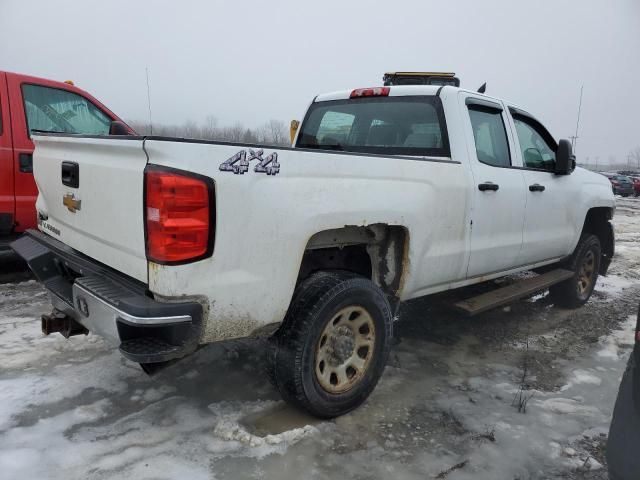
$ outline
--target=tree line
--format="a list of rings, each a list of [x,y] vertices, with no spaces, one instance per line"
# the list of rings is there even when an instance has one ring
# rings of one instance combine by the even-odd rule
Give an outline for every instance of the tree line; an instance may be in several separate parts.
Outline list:
[[[127,122],[138,134],[200,139],[242,143],[256,143],[268,145],[288,145],[290,141],[289,131],[285,123],[280,120],[272,119],[257,128],[249,128],[239,122],[229,126],[220,125],[216,117],[209,115],[201,124],[189,119],[183,125],[150,124],[145,122],[133,121]]]

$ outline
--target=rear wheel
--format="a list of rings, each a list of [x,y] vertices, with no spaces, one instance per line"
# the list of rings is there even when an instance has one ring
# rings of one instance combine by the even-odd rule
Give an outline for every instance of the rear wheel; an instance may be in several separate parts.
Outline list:
[[[600,266],[601,250],[600,242],[597,236],[590,234],[584,234],[581,238],[574,252],[567,263],[566,268],[574,272],[574,276],[549,288],[550,295],[553,303],[559,306],[569,308],[576,308],[584,304],[590,297],[595,287]]]
[[[388,300],[383,292],[368,279],[345,272],[319,272],[304,281],[297,289],[285,320],[273,339],[271,378],[285,400],[315,416],[329,418],[345,414],[363,403],[375,387],[387,362],[392,334],[392,315]]]

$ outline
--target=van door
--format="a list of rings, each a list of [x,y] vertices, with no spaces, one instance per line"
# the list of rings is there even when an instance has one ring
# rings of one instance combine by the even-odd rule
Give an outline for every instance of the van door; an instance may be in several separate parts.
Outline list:
[[[518,167],[507,117],[501,102],[461,92],[460,100],[465,119],[465,128],[471,168],[474,179],[474,188],[471,219],[471,246],[467,278],[471,278],[507,270],[516,267],[522,243],[522,234],[525,203],[525,192],[523,172]]]
[[[0,72],[0,236],[11,234],[14,228],[15,216],[15,202],[14,183],[13,160],[13,150],[11,134],[11,123],[9,113],[9,105],[6,78],[5,74]]]

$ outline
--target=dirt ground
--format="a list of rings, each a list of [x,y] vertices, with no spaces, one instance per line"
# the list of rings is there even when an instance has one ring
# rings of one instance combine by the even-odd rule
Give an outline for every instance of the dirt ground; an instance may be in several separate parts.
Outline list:
[[[396,327],[398,341],[379,387],[361,409],[333,421],[316,421],[284,405],[262,372],[263,344],[256,340],[238,341],[209,346],[151,379],[96,337],[42,337],[38,317],[49,310],[47,295],[12,256],[0,256],[0,473],[2,479],[98,479],[125,478],[148,479],[301,479],[445,479],[452,480],[607,479],[604,453],[608,423],[631,344],[640,290],[640,200],[619,198],[616,216],[617,253],[608,277],[600,279],[592,300],[581,309],[570,311],[553,307],[544,293],[505,308],[468,319],[447,307],[448,295],[413,301],[402,307]]]

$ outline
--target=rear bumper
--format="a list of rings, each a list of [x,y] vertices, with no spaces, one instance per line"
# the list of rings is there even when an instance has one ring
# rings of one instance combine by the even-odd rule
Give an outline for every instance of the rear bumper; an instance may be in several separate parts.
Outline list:
[[[144,284],[121,274],[91,259],[60,242],[38,231],[29,230],[25,235],[11,244],[14,251],[24,258],[36,277],[49,291],[54,307],[77,321],[90,331],[99,334],[111,343],[117,346],[126,358],[139,363],[155,363],[176,359],[191,353],[197,348],[202,322],[202,306],[196,302],[159,302],[150,297]]]

